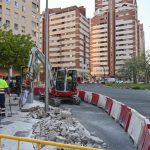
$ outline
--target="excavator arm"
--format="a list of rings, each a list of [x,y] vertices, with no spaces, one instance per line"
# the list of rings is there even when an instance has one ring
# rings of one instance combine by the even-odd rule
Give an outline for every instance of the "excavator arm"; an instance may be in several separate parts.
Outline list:
[[[30,55],[30,57],[28,65],[28,69],[27,78],[31,78],[29,79],[34,80],[37,76],[38,72],[38,68],[40,61],[45,67],[45,55],[35,47],[34,46],[31,50]],[[52,69],[50,62],[49,61],[48,67],[49,77],[49,81],[48,85],[49,83],[49,88],[53,88],[54,86],[54,80],[53,76]]]

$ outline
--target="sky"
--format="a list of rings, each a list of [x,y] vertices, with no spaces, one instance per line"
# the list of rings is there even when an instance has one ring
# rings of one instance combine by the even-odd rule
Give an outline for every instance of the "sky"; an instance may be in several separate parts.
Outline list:
[[[139,19],[142,24],[143,22],[144,27],[145,37],[145,46],[146,50],[149,50],[150,52],[150,0],[137,0],[138,10],[138,19]],[[83,6],[87,9],[86,10],[87,17],[91,18],[93,16],[94,12],[95,0],[89,0],[90,1],[92,2],[88,2],[88,0],[54,0],[48,0],[49,8],[55,8],[59,7],[63,8],[75,5],[79,6]],[[46,4],[46,0],[41,0],[41,12],[45,10]]]

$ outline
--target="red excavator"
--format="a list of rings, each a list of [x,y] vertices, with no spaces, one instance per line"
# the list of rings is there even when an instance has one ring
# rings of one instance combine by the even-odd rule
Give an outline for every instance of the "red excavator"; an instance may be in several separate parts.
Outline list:
[[[56,72],[56,76],[54,80],[52,69],[50,62],[49,62],[48,66],[49,78],[49,83],[47,83],[49,88],[49,103],[54,106],[58,106],[60,105],[62,101],[67,100],[72,101],[73,104],[79,105],[81,101],[77,94],[78,93],[77,88],[77,70],[75,69],[60,69]],[[45,62],[45,55],[35,47],[34,46],[31,50],[29,63],[28,64],[28,71],[27,75],[26,80],[33,82],[36,78],[38,73],[37,70],[39,69],[37,69],[39,65],[39,60],[44,66]],[[43,97],[44,99],[44,93],[41,93],[40,95],[41,99]],[[68,76],[70,76],[71,81],[68,81]]]

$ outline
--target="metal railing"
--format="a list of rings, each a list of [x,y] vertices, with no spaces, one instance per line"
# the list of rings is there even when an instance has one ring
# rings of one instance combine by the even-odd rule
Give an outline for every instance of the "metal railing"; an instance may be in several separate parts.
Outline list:
[[[0,145],[2,145],[2,139],[4,139],[13,140],[18,142],[17,145],[17,150],[21,150],[20,147],[20,142],[25,142],[37,144],[37,150],[40,150],[41,148],[41,144],[43,148],[43,145],[48,146],[52,146],[56,147],[60,150],[64,149],[62,148],[68,148],[66,149],[70,148],[72,150],[104,150],[102,149],[87,147],[85,147],[76,145],[66,144],[49,141],[46,141],[35,139],[20,137],[13,136],[0,134]]]

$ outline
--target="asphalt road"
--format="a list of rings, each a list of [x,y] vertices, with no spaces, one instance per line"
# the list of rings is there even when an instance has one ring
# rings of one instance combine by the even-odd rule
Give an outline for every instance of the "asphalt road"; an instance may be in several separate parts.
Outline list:
[[[119,124],[114,121],[106,112],[99,108],[90,104],[89,104],[82,102],[80,106],[74,105],[62,104],[61,107],[67,109],[71,109],[71,111],[73,115],[89,132],[94,133],[96,134],[94,135],[98,137],[101,139],[106,143],[107,143],[107,150],[136,150],[136,148],[133,143],[132,141],[127,134]]]
[[[103,85],[99,84],[81,84],[79,87],[79,88],[84,90],[93,92],[102,94],[110,97],[124,103],[138,111],[140,113],[148,118],[150,118],[150,90],[142,90],[124,89],[120,89],[107,87]]]
[[[71,109],[74,116],[91,132],[95,132],[95,135],[104,140],[108,145],[108,150],[136,150],[136,148],[128,134],[127,134],[121,126],[117,123],[105,112],[101,109],[89,104],[82,102],[80,106],[70,105],[65,105],[67,104],[60,106],[68,109],[69,108]],[[124,103],[135,109],[142,114],[147,117],[150,118],[150,91],[148,90],[142,90],[122,89],[116,89],[104,86],[105,85],[95,84],[81,84],[78,88],[87,91],[98,93],[105,95]]]

